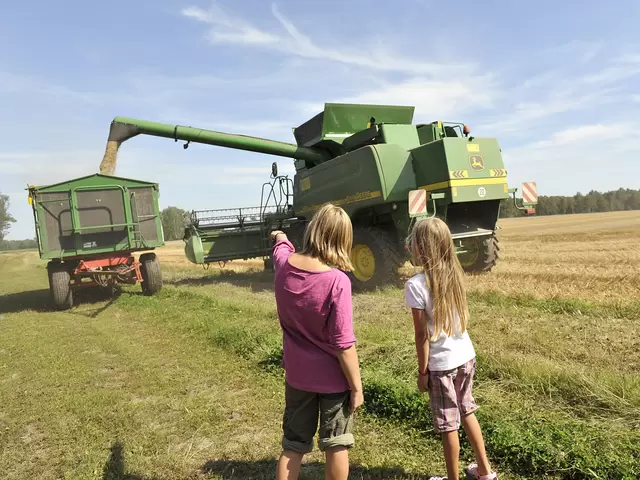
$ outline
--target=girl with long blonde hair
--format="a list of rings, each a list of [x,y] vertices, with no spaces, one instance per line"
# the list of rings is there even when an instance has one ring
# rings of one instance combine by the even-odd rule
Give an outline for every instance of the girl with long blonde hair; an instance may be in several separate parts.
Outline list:
[[[463,271],[456,254],[450,230],[444,221],[437,218],[418,220],[407,239],[414,264],[422,270],[405,283],[405,297],[407,305],[412,311],[419,371],[418,376],[418,387],[421,392],[428,392],[435,431],[441,434],[448,477],[432,477],[432,480],[458,480],[459,443],[458,430],[462,424],[476,456],[476,462],[466,468],[467,477],[480,480],[497,480],[497,474],[492,471],[486,455],[482,433],[474,413],[478,408],[472,395],[472,386],[476,368],[476,354],[467,330],[469,315]]]

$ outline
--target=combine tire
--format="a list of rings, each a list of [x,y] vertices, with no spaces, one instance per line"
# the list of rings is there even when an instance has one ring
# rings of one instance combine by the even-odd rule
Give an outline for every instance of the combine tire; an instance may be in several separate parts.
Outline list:
[[[465,272],[473,274],[484,273],[490,272],[496,264],[499,257],[499,246],[497,237],[493,235],[490,237],[469,239],[467,244],[470,251],[459,255],[460,262]]]
[[[161,272],[160,263],[155,253],[145,253],[140,256],[140,268],[143,281],[142,282],[142,291],[145,296],[151,296],[161,290],[163,284]]]
[[[374,227],[355,227],[354,232],[354,242],[351,255],[351,259],[354,269],[349,275],[354,290],[365,290],[374,288],[384,284],[394,282],[398,276],[398,269],[402,263],[397,245],[385,230]]]
[[[70,275],[65,265],[57,263],[59,264],[49,264],[47,269],[48,269],[49,282],[51,298],[54,306],[57,310],[67,310],[73,308],[73,292],[70,283]]]

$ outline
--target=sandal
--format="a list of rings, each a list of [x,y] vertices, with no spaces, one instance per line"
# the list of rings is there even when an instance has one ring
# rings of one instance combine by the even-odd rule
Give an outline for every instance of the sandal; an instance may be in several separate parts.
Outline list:
[[[468,479],[479,480],[497,480],[498,476],[496,472],[492,472],[487,475],[482,475],[482,476],[478,474],[478,467],[477,463],[471,463],[466,469],[466,475]]]

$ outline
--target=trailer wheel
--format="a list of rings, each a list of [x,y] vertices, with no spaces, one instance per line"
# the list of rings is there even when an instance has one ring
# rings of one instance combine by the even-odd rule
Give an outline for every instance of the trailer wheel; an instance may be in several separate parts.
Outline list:
[[[64,264],[59,263],[55,264],[51,263],[47,266],[48,273],[51,299],[54,305],[57,310],[67,310],[73,308],[73,293],[70,282],[71,278],[69,272]]]
[[[142,290],[144,295],[149,296],[153,295],[161,290],[163,284],[159,259],[157,257],[155,253],[145,253],[140,256],[140,266],[141,274],[143,279],[142,284]]]
[[[499,244],[498,239],[495,234],[489,237],[479,238],[472,238],[465,241],[465,247],[470,251],[457,255],[465,272],[470,273],[483,273],[490,272],[496,264],[499,257]]]
[[[351,254],[351,261],[355,270],[349,274],[354,290],[363,290],[376,287],[386,283],[392,283],[398,276],[398,269],[402,263],[396,242],[390,236],[387,232],[380,228],[372,227],[354,227],[354,241]]]

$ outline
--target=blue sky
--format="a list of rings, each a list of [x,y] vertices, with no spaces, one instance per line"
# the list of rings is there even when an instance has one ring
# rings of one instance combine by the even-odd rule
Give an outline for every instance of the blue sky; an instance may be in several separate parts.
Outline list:
[[[593,189],[640,188],[640,143],[634,137],[640,123],[640,37],[636,31],[640,3],[632,0],[587,3],[539,1],[444,2],[427,0],[307,2],[284,0],[273,3],[262,1],[150,0],[98,2],[29,0],[1,3],[0,12],[0,138],[0,192],[11,195],[11,211],[19,222],[13,225],[8,238],[33,237],[33,223],[24,188],[28,184],[45,184],[96,172],[103,155],[110,121],[118,115],[293,141],[291,129],[320,111],[324,102],[361,102],[415,105],[417,121],[444,120],[466,122],[476,136],[498,137],[513,187],[528,179],[537,181],[539,194],[572,194]],[[271,162],[277,159],[281,170],[293,173],[291,160],[194,144],[187,150],[167,139],[137,137],[122,146],[116,174],[160,183],[162,208],[173,204],[191,210],[259,204],[261,186],[268,178]]]

